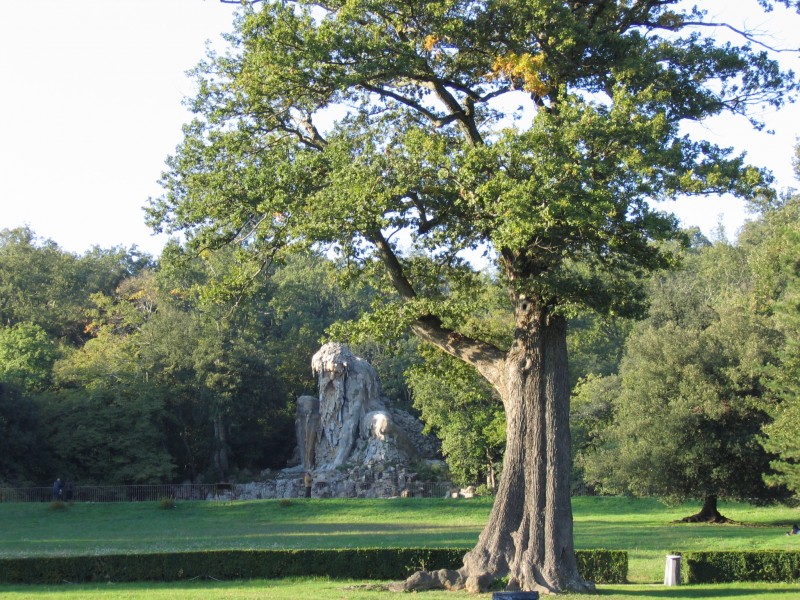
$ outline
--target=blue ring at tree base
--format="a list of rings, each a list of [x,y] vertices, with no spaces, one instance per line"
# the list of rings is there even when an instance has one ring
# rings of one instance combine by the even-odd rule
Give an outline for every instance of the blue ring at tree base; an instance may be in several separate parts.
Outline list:
[[[493,592],[492,596],[492,600],[539,600],[539,593],[531,591],[510,591],[508,592]]]

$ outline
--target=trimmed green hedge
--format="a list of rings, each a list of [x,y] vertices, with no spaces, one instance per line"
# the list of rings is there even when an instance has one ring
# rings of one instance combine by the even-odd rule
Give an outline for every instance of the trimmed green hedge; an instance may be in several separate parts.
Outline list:
[[[201,577],[211,577],[222,580],[241,579],[271,579],[288,577],[325,576],[336,578],[376,580],[401,580],[420,569],[460,568],[465,549],[405,549],[284,550],[214,551],[152,554],[14,558],[0,559],[0,583],[47,584],[69,582],[173,581]],[[576,552],[579,571],[584,578],[601,583],[625,583],[627,575],[627,553],[622,551],[592,550]]]
[[[627,583],[628,567],[628,556],[627,551],[598,549],[599,550],[576,550],[576,559],[579,572],[584,579],[601,584],[612,584]]]
[[[719,583],[764,581],[765,582],[800,582],[800,552],[794,551],[720,551],[716,552],[683,552],[683,569],[687,583]]]

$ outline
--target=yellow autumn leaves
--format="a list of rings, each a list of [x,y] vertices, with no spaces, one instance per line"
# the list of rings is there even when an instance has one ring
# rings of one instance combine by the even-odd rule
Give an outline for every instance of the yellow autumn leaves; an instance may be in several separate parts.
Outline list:
[[[541,78],[544,71],[545,58],[543,53],[533,54],[527,53],[517,54],[512,52],[495,59],[492,68],[493,78],[506,77],[515,82],[521,81],[522,88],[526,91],[544,97],[550,90],[550,86]]]

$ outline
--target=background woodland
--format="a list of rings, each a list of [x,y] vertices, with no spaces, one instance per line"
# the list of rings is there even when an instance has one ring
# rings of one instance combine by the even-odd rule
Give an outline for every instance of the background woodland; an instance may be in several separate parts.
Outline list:
[[[387,324],[364,325],[363,313],[392,299],[390,291],[377,280],[348,278],[347,265],[335,262],[324,251],[292,253],[268,264],[242,295],[233,295],[225,274],[235,273],[236,251],[190,254],[175,242],[157,260],[132,248],[94,248],[82,255],[69,253],[25,228],[0,231],[0,484],[47,485],[57,476],[83,484],[131,484],[259,479],[263,470],[284,468],[294,448],[294,399],[316,390],[308,362],[325,339],[346,341],[379,370],[387,397],[419,415],[439,439],[454,482],[493,485],[498,478],[504,447],[504,418],[501,404],[476,371]],[[648,313],[639,321],[584,312],[570,315],[569,337],[574,467],[572,484],[580,491],[662,497],[670,500],[732,498],[782,500],[800,490],[798,424],[800,417],[800,196],[791,192],[754,210],[753,218],[731,243],[721,230],[711,241],[696,231],[686,231],[679,265],[648,279]],[[488,267],[456,282],[440,277],[438,283],[469,297],[470,328],[503,344],[509,343],[512,323],[511,303]]]

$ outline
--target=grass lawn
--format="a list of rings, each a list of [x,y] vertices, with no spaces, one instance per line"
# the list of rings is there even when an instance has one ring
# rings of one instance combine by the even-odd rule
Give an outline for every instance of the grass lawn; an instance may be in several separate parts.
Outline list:
[[[175,509],[161,509],[156,502],[128,503],[76,503],[62,510],[52,510],[49,504],[26,503],[0,504],[0,520],[4,528],[0,541],[0,556],[22,556],[119,553],[138,551],[156,552],[174,550],[372,547],[469,547],[474,544],[491,508],[491,500],[450,501],[439,499],[404,499],[382,500],[343,499],[310,500],[296,499],[287,507],[274,500],[232,502],[178,502]]]
[[[391,598],[398,600],[410,597],[422,600],[490,600],[491,594],[471,595],[464,592],[429,591],[408,596],[381,590],[380,583],[325,580],[286,580],[264,580],[224,582],[186,582],[167,584],[115,584],[40,586],[0,586],[0,600],[19,600],[26,599],[49,600],[257,600],[299,600],[309,599],[332,600],[385,600]],[[763,584],[707,585],[672,587],[639,584],[600,586],[596,595],[558,595],[559,600],[652,600],[673,599],[692,600],[795,600],[800,597],[800,584]]]
[[[74,504],[62,510],[52,510],[49,504],[23,503],[0,503],[0,557],[155,552],[177,550],[374,547],[472,547],[492,508],[490,498],[463,500],[410,498],[387,500],[330,499],[326,500],[293,500],[288,507],[277,501],[211,502],[179,502],[176,509],[163,510],[157,503]],[[696,511],[697,505],[668,507],[655,500],[580,497],[573,500],[576,548],[627,549],[630,561],[629,580],[636,583],[651,583],[663,580],[665,555],[673,551],[743,549],[800,549],[800,538],[783,535],[793,521],[800,521],[800,510],[786,507],[757,508],[744,504],[721,504],[723,514],[747,526],[680,524],[671,522]]]
[[[602,548],[627,550],[629,554],[629,580],[633,582],[652,582],[663,581],[666,554],[677,551],[708,550],[800,550],[800,536],[788,537],[784,535],[793,522],[800,521],[800,510],[783,506],[759,507],[741,503],[721,503],[720,512],[742,525],[718,525],[673,523],[678,519],[697,512],[699,505],[688,504],[670,507],[652,499],[600,498],[581,497],[573,499],[575,542],[577,548]]]

